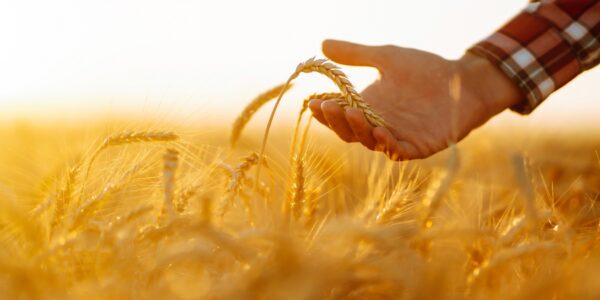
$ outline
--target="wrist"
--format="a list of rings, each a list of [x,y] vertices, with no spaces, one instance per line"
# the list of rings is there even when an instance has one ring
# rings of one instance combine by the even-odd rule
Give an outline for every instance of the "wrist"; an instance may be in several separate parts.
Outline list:
[[[510,80],[500,69],[485,58],[467,52],[466,54],[457,61],[461,78],[465,82],[465,86],[473,92],[476,98],[480,100],[485,108],[488,118],[491,117],[516,104],[524,98],[521,92],[515,83]]]

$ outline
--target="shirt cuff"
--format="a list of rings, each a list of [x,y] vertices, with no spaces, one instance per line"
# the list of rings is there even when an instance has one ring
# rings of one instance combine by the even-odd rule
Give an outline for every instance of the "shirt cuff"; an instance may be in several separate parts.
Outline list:
[[[489,37],[478,43],[467,51],[486,58],[499,68],[519,87],[525,98],[510,109],[522,114],[528,114],[543,102],[548,96],[571,80],[583,71],[597,64],[600,50],[596,29],[600,20],[600,3],[592,4],[580,9],[577,15],[572,14],[552,1],[530,3],[526,9]]]

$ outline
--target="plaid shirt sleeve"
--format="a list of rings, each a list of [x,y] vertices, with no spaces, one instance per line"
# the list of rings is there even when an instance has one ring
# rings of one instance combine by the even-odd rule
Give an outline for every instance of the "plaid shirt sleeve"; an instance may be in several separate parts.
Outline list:
[[[470,52],[485,57],[497,66],[514,82],[518,85],[526,99],[510,109],[523,114],[528,114],[532,111],[547,97],[582,72],[597,65],[600,60],[600,1],[574,0],[543,0],[530,3],[523,11],[492,35],[470,48]]]

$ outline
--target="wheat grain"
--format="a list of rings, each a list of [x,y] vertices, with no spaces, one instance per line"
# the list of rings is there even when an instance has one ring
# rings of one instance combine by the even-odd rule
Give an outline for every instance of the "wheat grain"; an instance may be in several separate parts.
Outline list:
[[[233,125],[230,137],[230,147],[233,148],[237,143],[240,137],[243,130],[254,114],[264,105],[276,97],[281,93],[286,91],[292,87],[292,85],[281,84],[261,94],[256,97],[246,106],[242,112],[236,119]]]

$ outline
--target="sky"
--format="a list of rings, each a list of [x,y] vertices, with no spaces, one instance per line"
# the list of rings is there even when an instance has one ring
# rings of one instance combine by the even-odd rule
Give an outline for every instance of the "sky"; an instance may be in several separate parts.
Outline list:
[[[364,1],[350,0],[342,1],[308,0],[298,1],[264,0],[259,1],[113,0],[91,1],[73,0],[34,1],[26,0],[0,0],[0,119],[44,117],[54,119],[80,118],[99,113],[149,114],[167,118],[184,118],[188,120],[218,120],[234,117],[253,96],[285,80],[299,62],[313,56],[322,57],[320,42],[328,37],[368,44],[392,44],[430,51],[452,59],[460,57],[468,47],[491,33],[527,4],[526,0],[494,0]],[[525,118],[507,112],[500,118],[522,122],[563,124],[584,121],[593,122],[600,113],[597,87],[600,82],[600,69],[587,72],[553,95],[529,117]],[[298,110],[300,99],[314,92],[332,91],[335,86],[317,75],[303,75],[295,88],[284,101],[282,114]],[[377,77],[377,72],[367,68],[343,67],[358,88],[364,87]]]

